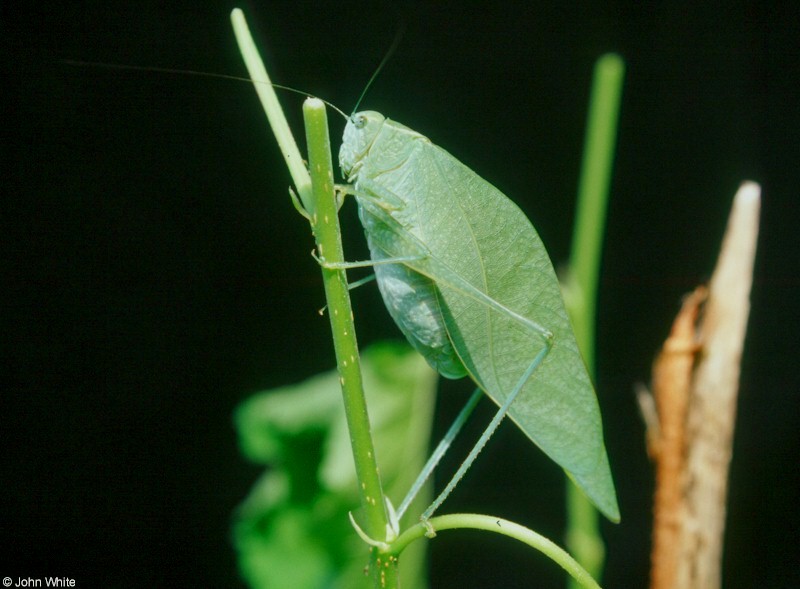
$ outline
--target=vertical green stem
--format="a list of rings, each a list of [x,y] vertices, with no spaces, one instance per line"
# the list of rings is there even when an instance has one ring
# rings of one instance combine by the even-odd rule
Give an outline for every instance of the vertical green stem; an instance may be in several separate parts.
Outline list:
[[[231,17],[237,41],[261,102],[312,226],[318,253],[330,262],[343,262],[343,252],[334,187],[330,140],[324,103],[317,99],[308,99],[303,107],[309,156],[309,171],[305,166],[260,56],[256,48],[241,10],[234,8]],[[370,428],[360,368],[360,362],[346,275],[343,270],[333,270],[322,267],[322,273],[344,403],[358,480],[363,516],[359,518],[364,529],[371,538],[382,540],[386,537],[387,521],[384,500]],[[379,553],[371,550],[370,569],[374,587],[390,589],[397,587],[396,561],[389,566],[381,566]]]
[[[323,267],[322,273],[347,421],[349,430],[364,514],[363,525],[368,535],[378,541],[386,537],[387,520],[382,489],[374,450],[362,380],[358,349],[345,270],[335,270]],[[344,259],[334,186],[331,151],[326,112],[322,101],[312,98],[305,101],[303,108],[309,154],[309,167],[312,189],[311,209],[308,211],[319,255],[332,263],[342,263]],[[373,551],[372,573],[376,586],[393,587],[386,577],[387,573],[397,574],[394,565],[387,570],[377,566],[377,552]]]
[[[583,159],[578,191],[578,206],[569,267],[566,302],[579,345],[590,373],[595,374],[595,337],[597,289],[610,182],[612,172],[621,94],[624,75],[624,62],[616,54],[606,54],[596,62],[590,102]],[[601,576],[605,551],[599,528],[599,514],[573,483],[567,481],[567,508],[568,526],[566,542],[568,548],[580,564],[597,580]],[[573,579],[569,579],[569,588],[579,587]]]
[[[605,54],[596,62],[590,101],[582,165],[578,189],[578,201],[569,268],[571,287],[577,290],[579,304],[571,312],[571,317],[578,341],[590,372],[594,372],[595,313],[598,282],[609,190],[612,173],[624,69],[624,63],[620,57],[614,54]]]

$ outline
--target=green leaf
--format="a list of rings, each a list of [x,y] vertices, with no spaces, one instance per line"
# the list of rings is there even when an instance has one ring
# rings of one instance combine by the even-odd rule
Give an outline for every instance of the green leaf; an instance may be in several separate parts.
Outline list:
[[[242,403],[234,415],[242,451],[248,459],[269,467],[237,511],[234,532],[241,573],[253,589],[357,588],[370,585],[362,570],[367,561],[366,547],[351,528],[346,512],[358,510],[357,483],[342,404],[338,375],[334,370],[311,378],[299,384],[259,393]],[[405,345],[384,343],[370,347],[362,355],[362,367],[383,484],[388,496],[399,502],[424,463],[428,449],[437,377],[421,357]],[[404,552],[401,573],[406,587],[424,587],[424,543],[419,543]],[[419,500],[422,504],[430,500],[429,489]]]

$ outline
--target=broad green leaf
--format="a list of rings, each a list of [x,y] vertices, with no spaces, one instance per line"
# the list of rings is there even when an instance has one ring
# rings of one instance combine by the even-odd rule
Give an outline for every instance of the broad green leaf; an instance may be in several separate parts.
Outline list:
[[[358,509],[357,483],[341,399],[341,391],[335,370],[311,378],[299,384],[259,393],[242,403],[234,415],[242,452],[251,460],[269,467],[237,511],[234,533],[242,574],[253,589],[351,589],[370,585],[362,571],[367,561],[365,544],[355,535],[346,513]],[[401,344],[382,344],[370,347],[362,354],[362,370],[384,487],[391,499],[398,503],[425,462],[428,447],[437,376],[418,354]],[[416,543],[403,553],[402,578],[406,587],[424,587],[424,543]],[[429,490],[419,500],[420,504],[430,500]]]

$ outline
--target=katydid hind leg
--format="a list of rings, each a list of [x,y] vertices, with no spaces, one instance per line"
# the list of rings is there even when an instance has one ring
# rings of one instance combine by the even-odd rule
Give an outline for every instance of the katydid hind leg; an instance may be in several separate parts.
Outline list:
[[[547,342],[545,346],[536,356],[508,396],[466,458],[445,488],[427,509],[422,513],[421,521],[427,521],[452,492],[471,466],[488,441],[495,432],[520,392],[536,370],[544,360],[552,348],[552,342]]]
[[[423,514],[423,519],[428,518],[453,490],[504,418],[512,404],[538,366],[543,362],[553,345],[554,336],[551,331],[531,320],[516,313],[488,295],[460,276],[444,263],[429,253],[403,262],[409,269],[429,277],[439,289],[446,288],[456,292],[488,308],[490,312],[499,314],[520,325],[531,334],[531,352],[537,352],[534,340],[540,339],[543,345],[505,399],[500,408],[465,461],[439,497]],[[400,260],[398,252],[427,252],[427,248],[417,237],[404,228],[385,211],[366,203],[362,203],[363,210],[392,231],[393,244],[378,240],[378,246],[395,262]],[[448,434],[441,445],[433,454],[398,511],[400,515],[404,513],[414,496],[439,460],[451,441]],[[472,374],[473,378],[480,386],[481,382],[480,375]]]
[[[461,410],[441,441],[433,452],[397,510],[397,515],[398,519],[402,517],[419,492],[430,477],[434,470],[445,454],[473,411],[483,394],[483,392],[480,388],[476,388],[470,398]]]
[[[399,263],[431,279],[439,289],[447,289],[482,305],[494,313],[506,318],[520,326],[531,334],[531,351],[534,357],[510,392],[505,396],[499,409],[477,442],[444,490],[422,515],[423,520],[430,518],[459,482],[495,431],[520,393],[551,350],[554,342],[553,332],[535,321],[517,313],[485,292],[457,273],[443,261],[436,258],[419,238],[404,227],[393,215],[390,207],[380,206],[384,199],[379,197],[371,199],[359,198],[360,214],[371,241],[376,243],[386,258],[363,263],[332,264],[328,267],[347,268]],[[404,513],[416,493],[441,457],[436,451],[399,509],[400,517]],[[473,373],[473,377],[480,385],[481,376]],[[384,230],[380,232],[371,231],[372,227],[380,227]],[[534,342],[537,338],[541,342],[539,347]]]

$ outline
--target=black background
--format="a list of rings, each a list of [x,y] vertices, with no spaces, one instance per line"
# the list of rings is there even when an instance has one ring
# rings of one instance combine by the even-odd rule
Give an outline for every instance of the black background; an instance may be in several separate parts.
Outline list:
[[[229,4],[71,2],[55,8],[39,3],[3,8],[4,86],[13,108],[4,117],[2,378],[2,576],[71,576],[83,587],[240,586],[230,536],[231,513],[260,471],[239,456],[230,414],[239,401],[263,388],[287,384],[333,366],[327,322],[316,313],[324,301],[306,224],[289,204],[287,174],[250,86],[208,78],[63,65],[63,58],[245,75],[228,22]],[[608,544],[606,587],[644,587],[648,566],[652,477],[632,388],[649,376],[650,364],[683,295],[711,273],[733,193],[744,178],[763,183],[763,213],[731,476],[724,579],[726,587],[797,587],[798,401],[798,250],[795,230],[800,128],[797,18],[785,5],[754,2],[641,4],[637,2],[587,3],[380,3],[265,2],[244,7],[275,79],[350,109],[404,19],[406,36],[363,103],[425,134],[512,197],[531,217],[557,265],[567,259],[592,62],[602,51],[620,51],[628,65],[599,302],[598,389],[623,517],[622,525],[603,525]],[[561,473],[507,424],[448,503],[446,511],[480,511],[516,519],[559,541],[563,523]],[[555,565],[506,539],[468,532],[441,534],[432,544],[432,587],[561,587],[564,582]],[[372,287],[354,293],[360,343],[399,337]],[[348,258],[364,256],[363,240],[351,206],[343,212]],[[462,403],[466,388],[448,384],[440,401],[440,431]],[[287,94],[282,101],[300,130],[300,99]],[[343,123],[332,119],[334,139]]]

